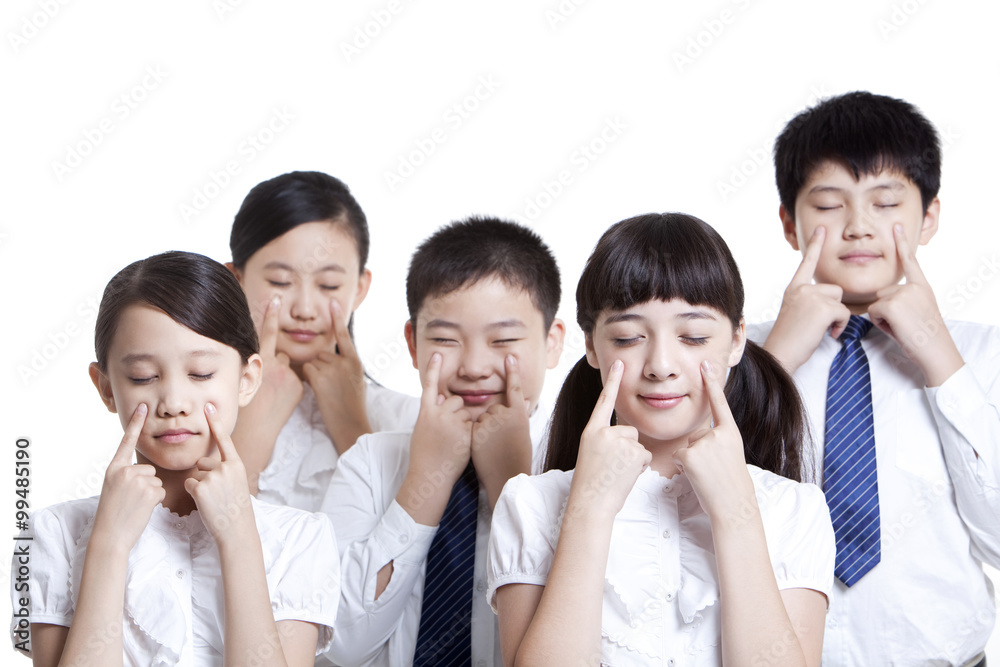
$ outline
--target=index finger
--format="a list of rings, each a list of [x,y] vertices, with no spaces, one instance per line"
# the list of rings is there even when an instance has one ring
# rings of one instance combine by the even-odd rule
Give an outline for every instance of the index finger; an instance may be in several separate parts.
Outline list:
[[[124,465],[130,464],[136,445],[148,412],[148,406],[144,403],[140,403],[136,408],[128,424],[125,429],[122,440],[111,462],[117,462]]]
[[[356,357],[357,355],[353,340],[351,337],[347,321],[340,303],[335,299],[331,299],[330,304],[332,327],[332,342],[336,352],[341,356]]]
[[[232,458],[238,458],[238,454],[229,434],[225,430],[221,422],[215,406],[211,403],[206,403],[205,408],[205,412],[211,435],[216,442],[219,450],[221,460],[225,461]]]
[[[268,354],[273,357],[276,353],[277,341],[279,329],[280,296],[274,295],[268,303],[264,316],[261,333],[260,342],[261,351]]]
[[[593,424],[597,426],[609,426],[615,406],[618,392],[624,369],[623,361],[616,360],[610,368],[602,390],[587,426]]]
[[[711,364],[706,359],[701,366],[703,380],[707,391],[712,414],[715,426],[718,426],[724,423],[735,425],[735,420],[727,401],[722,383],[713,371]]]
[[[916,259],[914,249],[912,249],[909,242],[904,233],[902,225],[896,224],[893,229],[894,236],[896,244],[897,254],[907,283],[928,283]]]
[[[519,369],[519,365],[517,359],[512,354],[508,354],[505,358],[506,372],[506,390],[507,407],[512,407],[526,404],[525,403]]]
[[[434,352],[428,362],[422,384],[422,390],[421,403],[433,406],[437,404],[438,396],[438,385],[442,358],[440,353]]]
[[[824,227],[818,226],[814,231],[806,246],[802,261],[791,281],[790,285],[804,285],[812,282],[821,252],[823,246],[825,241],[826,231]]]

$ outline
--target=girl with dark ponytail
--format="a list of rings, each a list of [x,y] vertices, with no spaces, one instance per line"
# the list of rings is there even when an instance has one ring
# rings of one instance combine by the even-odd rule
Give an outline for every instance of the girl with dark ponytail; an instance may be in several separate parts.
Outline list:
[[[507,483],[493,514],[488,595],[499,615],[504,663],[615,664],[672,664],[675,657],[691,663],[819,665],[827,598],[833,584],[834,536],[824,496],[817,486],[802,483],[803,408],[791,379],[768,353],[745,338],[743,281],[724,240],[707,223],[683,214],[649,214],[622,221],[605,232],[587,263],[577,288],[578,322],[586,336],[586,353],[567,376],[552,417],[546,474],[535,477],[520,476]]]

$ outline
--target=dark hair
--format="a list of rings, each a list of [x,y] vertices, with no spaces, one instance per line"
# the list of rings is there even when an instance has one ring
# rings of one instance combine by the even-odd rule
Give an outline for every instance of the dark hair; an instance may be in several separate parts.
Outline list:
[[[258,339],[244,293],[238,281],[225,266],[203,255],[188,252],[170,251],[134,262],[117,273],[106,286],[98,312],[95,334],[97,362],[102,371],[106,371],[108,354],[122,312],[131,305],[145,304],[161,310],[178,323],[199,334],[236,349],[244,363],[259,349]]]
[[[653,300],[682,299],[691,304],[709,306],[725,314],[736,328],[742,317],[744,290],[737,265],[722,237],[705,222],[683,213],[641,215],[615,224],[604,233],[587,262],[577,288],[577,321],[586,335],[592,335],[597,316],[604,310],[618,311]],[[800,453],[805,433],[803,405],[791,378],[768,352],[749,340],[740,363],[731,369],[725,388],[726,397],[743,438],[746,462],[795,480],[802,478]],[[600,372],[590,366],[585,356],[570,371],[559,394],[552,418],[546,469],[568,470],[575,467],[580,439],[603,387]]]
[[[407,305],[411,322],[415,325],[418,312],[427,298],[444,295],[484,279],[495,277],[512,287],[525,290],[538,310],[542,313],[547,332],[555,317],[561,296],[560,275],[554,256],[538,235],[528,228],[515,223],[495,218],[473,216],[464,220],[454,222],[438,230],[418,247],[411,260],[407,278]]]
[[[318,221],[343,222],[355,240],[359,257],[359,269],[364,271],[368,258],[370,241],[366,217],[360,206],[343,182],[325,173],[296,171],[284,174],[258,184],[248,193],[234,219],[230,239],[233,266],[241,270],[251,256],[264,246],[301,224]]]
[[[902,100],[862,91],[857,91],[830,98],[799,114],[788,123],[776,140],[774,148],[776,179],[781,203],[788,214],[794,216],[796,198],[814,169],[827,159],[842,162],[858,180],[862,174],[876,174],[887,169],[898,170],[919,188],[925,213],[940,189],[941,157],[938,135],[932,124],[911,104]]]

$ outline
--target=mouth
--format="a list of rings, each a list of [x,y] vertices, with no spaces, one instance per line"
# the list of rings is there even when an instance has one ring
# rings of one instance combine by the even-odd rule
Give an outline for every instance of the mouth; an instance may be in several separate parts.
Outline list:
[[[186,429],[169,429],[154,436],[155,439],[170,444],[178,444],[184,442],[191,437],[197,435],[197,433]]]
[[[461,391],[451,391],[455,395],[461,396],[466,407],[472,407],[481,406],[490,401],[493,397],[498,396],[501,392],[497,391],[477,390],[463,390]]]
[[[881,258],[882,254],[869,250],[857,249],[859,250],[853,250],[839,257],[840,260],[846,262],[856,264],[865,264],[875,260]]]
[[[651,393],[649,394],[639,394],[640,399],[649,406],[656,409],[669,409],[675,407],[680,404],[685,397],[683,394],[667,393]]]
[[[285,329],[284,332],[288,337],[297,342],[306,343],[310,342],[316,338],[320,333],[311,330],[297,329]]]

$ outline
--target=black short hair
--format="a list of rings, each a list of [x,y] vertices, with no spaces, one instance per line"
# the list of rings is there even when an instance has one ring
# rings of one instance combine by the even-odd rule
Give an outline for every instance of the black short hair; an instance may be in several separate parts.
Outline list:
[[[270,242],[302,224],[320,221],[328,221],[344,225],[355,240],[359,257],[359,269],[363,272],[367,263],[370,242],[368,225],[365,214],[345,183],[323,172],[309,171],[297,171],[287,173],[259,183],[248,193],[234,219],[230,239],[233,264],[237,269],[242,269],[251,256]]]
[[[939,138],[934,126],[911,104],[902,100],[863,91],[856,91],[827,99],[799,114],[787,124],[775,142],[774,155],[777,186],[782,205],[788,214],[794,216],[797,196],[814,169],[827,159],[842,162],[858,179],[863,174],[876,174],[887,169],[898,170],[919,188],[925,212],[940,189],[941,155]]]
[[[509,286],[525,290],[538,310],[542,313],[547,332],[555,317],[561,296],[560,274],[552,252],[535,232],[517,223],[489,217],[473,216],[442,227],[420,244],[411,260],[406,283],[409,317],[415,327],[418,312],[427,298],[444,295],[485,279],[496,277]]]

